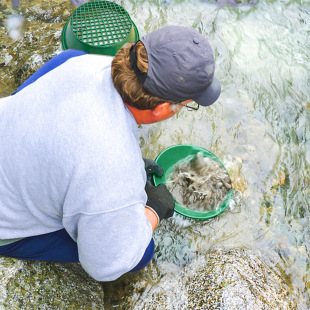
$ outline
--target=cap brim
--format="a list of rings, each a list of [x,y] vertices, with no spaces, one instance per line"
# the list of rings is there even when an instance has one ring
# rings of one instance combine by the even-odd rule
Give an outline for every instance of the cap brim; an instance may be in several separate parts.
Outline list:
[[[219,81],[219,80],[214,77],[211,84],[210,84],[206,90],[199,98],[195,99],[194,98],[195,102],[202,106],[208,106],[212,104],[219,98],[221,91],[221,85]]]

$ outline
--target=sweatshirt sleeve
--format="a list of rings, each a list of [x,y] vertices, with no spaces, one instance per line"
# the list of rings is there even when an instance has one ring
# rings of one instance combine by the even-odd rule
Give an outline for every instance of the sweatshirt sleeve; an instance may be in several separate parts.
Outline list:
[[[77,227],[77,232],[69,231],[70,235],[76,236],[80,263],[86,272],[95,279],[99,281],[112,281],[118,278],[122,275],[132,270],[139,263],[145,252],[152,238],[152,229],[150,224],[144,214],[144,206],[140,205],[131,206],[105,213],[89,215],[81,214],[64,218],[64,225],[65,227]],[[76,226],[72,222],[78,223]]]

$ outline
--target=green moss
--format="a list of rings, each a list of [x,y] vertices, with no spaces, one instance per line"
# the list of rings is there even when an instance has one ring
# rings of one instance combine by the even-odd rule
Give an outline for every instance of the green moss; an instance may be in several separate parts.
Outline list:
[[[104,309],[104,296],[102,288],[100,284],[88,276],[82,269],[79,264],[60,264],[44,262],[21,261],[4,258],[0,258],[0,272],[3,283],[1,287],[2,292],[0,292],[2,296],[6,296],[2,303],[0,298],[0,309],[2,305],[6,309]]]

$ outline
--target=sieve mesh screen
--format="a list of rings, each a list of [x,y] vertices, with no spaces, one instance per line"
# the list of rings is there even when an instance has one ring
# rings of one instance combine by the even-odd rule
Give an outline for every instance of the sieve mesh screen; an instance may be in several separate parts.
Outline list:
[[[126,39],[132,28],[132,22],[130,17],[126,10],[117,4],[109,1],[93,1],[85,4],[76,9],[71,18],[71,28],[76,37],[83,42],[91,45],[108,47],[117,44],[125,39]]]

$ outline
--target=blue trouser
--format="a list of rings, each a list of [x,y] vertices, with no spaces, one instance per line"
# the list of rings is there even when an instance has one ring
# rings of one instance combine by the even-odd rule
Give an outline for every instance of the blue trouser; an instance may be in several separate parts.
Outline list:
[[[0,255],[21,259],[34,260],[40,260],[56,262],[79,262],[77,244],[64,229],[58,231],[46,234],[36,236],[28,237],[8,245],[0,246]],[[85,54],[85,52],[77,50],[67,50],[53,58],[40,68],[20,86],[18,88],[12,95],[13,95],[37,80],[39,78],[71,58]],[[141,260],[136,267],[135,267],[130,271],[137,271],[145,267],[151,260],[154,254],[155,244],[153,238],[147,248]]]
[[[77,243],[71,238],[65,229],[62,229],[54,232],[36,236],[28,237],[8,245],[0,246],[0,255],[15,258],[29,260],[37,260],[57,262],[79,262]],[[135,268],[130,271],[137,271],[145,267],[149,263],[153,256],[155,247],[153,239],[152,239],[145,252],[143,257]]]
[[[43,260],[57,262],[79,262],[77,246],[76,242],[70,237],[65,229],[41,235],[28,237],[13,243],[6,245],[0,247],[0,255],[21,259],[32,260]]]

